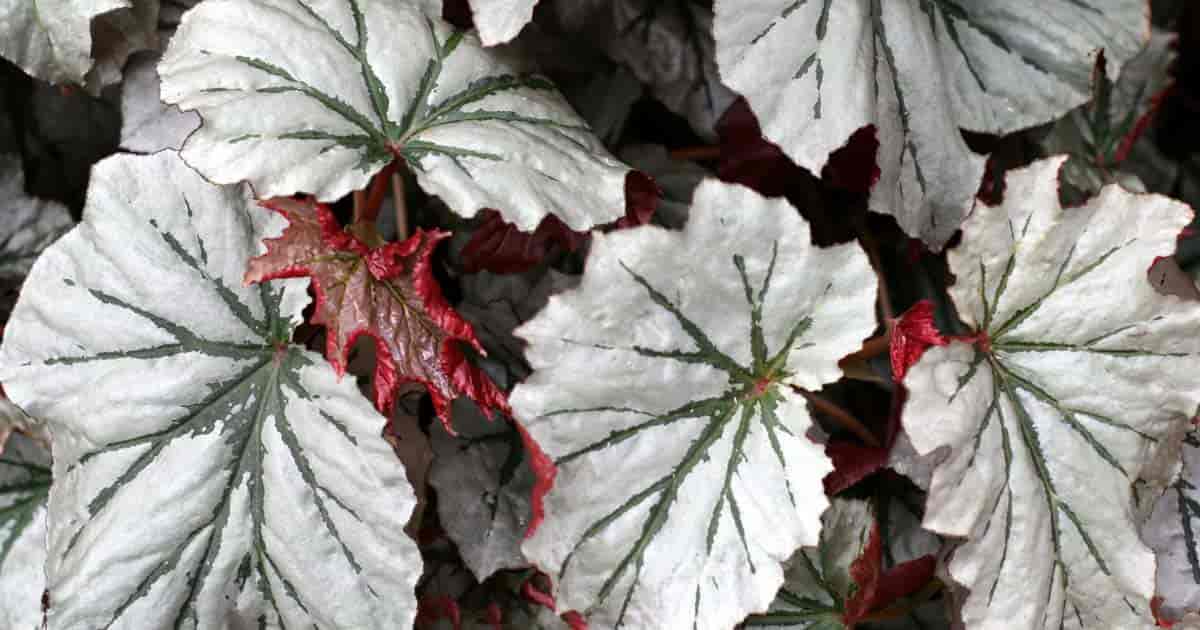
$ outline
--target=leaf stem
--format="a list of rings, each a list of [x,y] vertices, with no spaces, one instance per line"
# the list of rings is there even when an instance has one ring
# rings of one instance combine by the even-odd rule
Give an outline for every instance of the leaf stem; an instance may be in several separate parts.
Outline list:
[[[840,360],[838,365],[842,365],[857,360],[868,360],[888,353],[890,349],[891,337],[891,331],[893,327],[889,325],[882,334],[873,337],[866,340],[860,349]]]
[[[706,161],[719,160],[721,153],[721,148],[717,146],[699,145],[701,146],[685,147],[671,150],[669,153],[671,159],[679,161]]]
[[[366,216],[369,212],[365,191],[357,190],[353,192],[353,206],[352,223],[360,223],[367,219]]]
[[[395,211],[396,225],[397,234],[396,241],[405,241],[408,237],[408,213],[406,199],[406,194],[404,178],[404,174],[398,167],[390,174],[390,180]]]
[[[793,390],[803,396],[815,410],[822,413],[855,435],[869,446],[876,448],[882,447],[879,440],[862,422],[842,407],[806,389],[792,385]]]

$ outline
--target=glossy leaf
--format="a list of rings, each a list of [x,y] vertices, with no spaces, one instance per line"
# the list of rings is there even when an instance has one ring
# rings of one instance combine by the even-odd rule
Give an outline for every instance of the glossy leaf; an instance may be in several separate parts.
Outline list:
[[[974,344],[959,340],[927,350],[903,381],[910,394],[904,415],[907,434],[921,456],[946,445],[951,450],[933,473],[923,526],[944,535],[966,539],[949,557],[949,576],[970,591],[961,614],[970,628],[1147,628],[1154,589],[1155,556],[1139,538],[1132,483],[1145,474],[1173,433],[1190,418],[1200,402],[1200,372],[1196,371],[1200,304],[1158,293],[1146,277],[1154,258],[1170,254],[1192,211],[1164,197],[1132,194],[1111,185],[1082,206],[1063,209],[1058,200],[1058,173],[1064,158],[1040,161],[1008,175],[1004,202],[994,207],[978,203],[964,226],[963,243],[948,254],[950,270],[957,279],[950,292],[960,317],[974,332]]]
[[[578,610],[595,628],[729,628],[751,612],[765,610],[783,580],[782,564],[802,544],[815,544],[826,501],[820,479],[831,468],[820,447],[805,436],[812,423],[804,400],[792,387],[816,388],[839,377],[838,359],[857,348],[874,327],[875,279],[864,254],[855,244],[822,249],[811,246],[807,223],[783,200],[766,200],[748,189],[707,180],[696,191],[690,219],[682,232],[647,226],[596,237],[580,287],[551,298],[546,308],[517,332],[531,344],[526,355],[535,372],[511,394],[514,411],[558,467],[555,486],[545,500],[546,521],[523,546],[527,556],[556,580],[559,610]]]
[[[413,589],[422,565],[415,546],[400,530],[413,505],[413,495],[389,445],[380,437],[385,421],[348,381],[340,382],[322,358],[288,342],[307,300],[302,282],[243,287],[240,277],[262,238],[278,233],[279,218],[254,205],[247,189],[213,187],[172,153],[113,157],[95,167],[83,223],[48,249],[34,266],[0,347],[0,377],[11,399],[51,428],[55,483],[50,495],[47,573],[50,629],[180,627],[214,630],[237,627],[407,627],[415,612]]]
[[[460,344],[482,353],[472,327],[447,304],[432,273],[431,258],[435,247],[448,233],[418,231],[405,241],[385,243],[375,234],[356,235],[342,229],[329,207],[309,200],[277,199],[266,203],[290,222],[281,237],[266,241],[268,252],[250,261],[244,278],[248,284],[279,278],[310,277],[317,297],[312,323],[326,327],[326,357],[340,376],[344,374],[350,353],[359,335],[370,335],[376,347],[374,398],[377,409],[387,412],[393,409],[398,388],[402,382],[417,382],[426,388],[443,423],[450,428],[449,404],[460,395],[469,396],[488,411],[507,409],[503,393],[476,367],[468,361]]]

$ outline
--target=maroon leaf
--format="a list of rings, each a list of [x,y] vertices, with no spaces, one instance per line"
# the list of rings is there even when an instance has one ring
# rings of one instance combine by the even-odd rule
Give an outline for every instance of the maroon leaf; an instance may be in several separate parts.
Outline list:
[[[829,442],[826,446],[825,453],[832,461],[834,468],[823,480],[826,496],[833,496],[851,487],[884,467],[888,460],[889,448],[862,445],[854,442],[838,440]]]
[[[374,403],[384,414],[390,414],[400,382],[418,382],[428,390],[438,415],[451,433],[449,403],[460,394],[472,398],[489,416],[493,410],[508,411],[505,395],[476,367],[467,362],[460,344],[465,344],[484,354],[471,326],[447,304],[432,273],[430,260],[437,243],[450,235],[441,231],[426,232],[419,230],[404,242],[384,242],[368,227],[360,227],[357,235],[341,228],[328,206],[310,200],[276,199],[263,204],[289,219],[289,225],[280,238],[266,240],[267,253],[250,261],[244,280],[249,283],[287,277],[311,277],[316,300],[312,323],[326,326],[326,357],[340,375],[344,375],[348,355],[359,335],[368,335],[374,339],[377,355],[374,378]]]
[[[920,590],[932,579],[936,565],[935,557],[927,555],[898,565],[884,571],[881,537],[878,524],[873,524],[870,536],[860,556],[851,564],[850,573],[856,587],[845,602],[843,620],[846,626],[852,627],[874,612],[885,608],[897,600]]]

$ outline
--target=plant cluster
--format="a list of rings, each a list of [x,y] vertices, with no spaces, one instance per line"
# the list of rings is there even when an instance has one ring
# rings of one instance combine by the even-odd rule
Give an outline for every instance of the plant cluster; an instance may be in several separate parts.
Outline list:
[[[628,629],[995,630],[1200,628],[1200,252],[1191,204],[1200,202],[1200,163],[1169,134],[1199,87],[1183,62],[1200,50],[1200,6],[1131,0],[0,0],[0,325],[0,629]]]

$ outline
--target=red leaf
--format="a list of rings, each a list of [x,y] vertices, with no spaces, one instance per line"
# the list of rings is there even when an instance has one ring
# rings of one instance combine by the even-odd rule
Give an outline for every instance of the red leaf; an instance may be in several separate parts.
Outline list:
[[[834,468],[823,480],[826,496],[833,496],[851,487],[884,467],[887,464],[890,448],[866,446],[847,441],[832,441],[826,444],[825,453],[832,461]]]
[[[894,380],[899,383],[903,381],[908,369],[918,361],[929,346],[945,346],[948,342],[937,329],[934,323],[934,304],[928,300],[921,300],[896,319],[891,332],[890,357]]]
[[[720,139],[720,160],[717,166],[717,174],[723,181],[745,185],[768,197],[784,196],[794,184],[808,176],[806,171],[793,163],[779,147],[764,138],[758,121],[744,98],[739,98],[729,108],[717,123],[716,130]]]
[[[556,246],[568,252],[574,252],[585,246],[590,238],[590,233],[573,231],[554,215],[548,215],[537,227],[533,233],[522,232],[514,225],[507,222],[494,210],[485,209],[483,222],[475,231],[462,252],[464,270],[469,273],[484,271],[503,274],[523,272],[537,265]],[[626,209],[625,216],[601,228],[605,230],[622,229],[648,224],[655,211],[662,193],[652,178],[638,171],[629,171],[625,181]]]
[[[1173,628],[1175,621],[1164,618],[1161,608],[1164,599],[1160,596],[1156,596],[1151,599],[1150,605],[1151,611],[1157,627],[1166,628]]]
[[[936,565],[935,557],[927,555],[901,564],[886,571],[882,569],[883,558],[881,537],[878,524],[873,524],[868,541],[859,557],[851,564],[850,575],[857,587],[845,602],[843,622],[851,628],[871,613],[885,608],[894,602],[923,588],[933,576]]]
[[[461,613],[457,601],[447,596],[426,597],[418,602],[418,610],[415,622],[415,626],[419,628],[431,626],[436,621],[442,619],[449,620],[454,630],[461,630]]]
[[[822,172],[822,178],[832,186],[853,192],[868,193],[878,181],[882,173],[875,160],[880,144],[877,137],[877,128],[872,124],[855,131],[845,145],[832,153]]]
[[[588,624],[577,611],[569,611],[560,616],[568,625],[572,630],[588,630]]]
[[[312,323],[327,327],[326,357],[340,376],[345,372],[348,355],[359,335],[372,336],[377,350],[374,395],[376,408],[390,416],[400,382],[420,382],[429,392],[439,417],[451,433],[449,402],[465,394],[490,415],[493,410],[509,411],[504,394],[477,368],[466,361],[460,344],[465,344],[484,354],[471,326],[448,305],[431,271],[431,257],[438,242],[450,235],[442,231],[418,231],[406,241],[368,245],[362,238],[342,229],[328,207],[310,200],[276,199],[263,204],[286,217],[290,223],[280,238],[266,240],[267,253],[250,261],[245,277],[247,283],[290,277],[311,277],[316,300]]]
[[[555,597],[547,591],[540,590],[534,582],[539,580],[549,582],[549,577],[545,574],[537,571],[527,579],[521,586],[521,595],[529,601],[553,611],[556,609]],[[578,611],[569,611],[559,616],[573,630],[588,630],[588,625]]]

